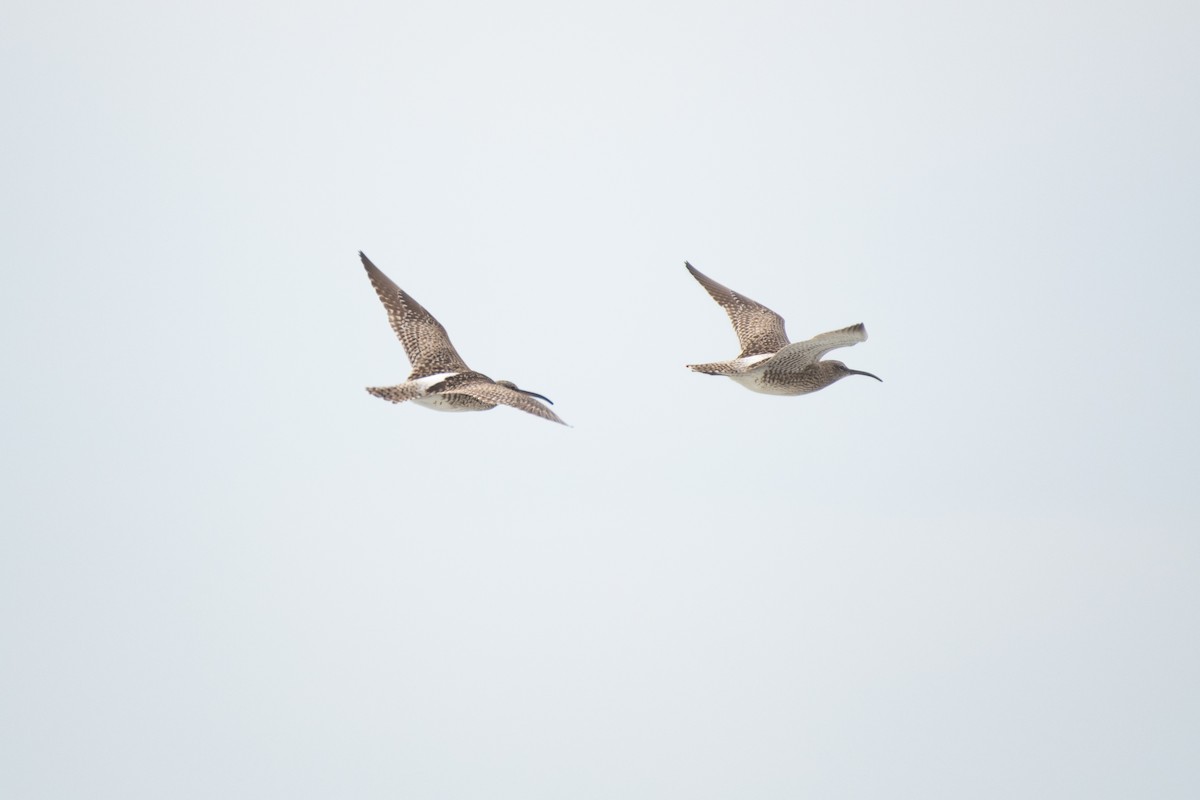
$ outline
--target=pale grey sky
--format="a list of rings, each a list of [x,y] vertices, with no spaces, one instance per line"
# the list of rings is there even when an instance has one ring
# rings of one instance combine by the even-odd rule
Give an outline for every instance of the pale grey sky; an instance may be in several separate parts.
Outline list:
[[[1200,289],[1200,13],[1192,3],[229,3],[14,3],[0,27],[0,226],[5,264],[0,302],[4,492],[0,524],[0,796],[16,798],[1126,798],[1200,795],[1199,378],[1191,353]],[[360,248],[440,319],[471,366],[549,396],[571,430],[508,409],[455,415],[380,402],[362,388],[403,380],[409,366],[355,255]],[[793,339],[864,321],[871,340],[834,356],[885,381],[853,379],[804,398],[764,397],[682,366],[737,354],[726,317],[684,270],[683,260],[784,315]]]

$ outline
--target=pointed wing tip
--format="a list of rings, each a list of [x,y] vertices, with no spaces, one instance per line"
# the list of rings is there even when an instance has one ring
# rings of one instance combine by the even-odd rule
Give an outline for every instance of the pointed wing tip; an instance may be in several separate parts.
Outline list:
[[[376,265],[360,250],[359,255],[370,282],[382,299],[387,291],[400,291],[398,286],[395,285],[380,268]]]
[[[689,261],[685,261],[685,268],[697,282],[701,284],[714,300],[720,301],[712,292],[719,291],[730,292],[727,288],[718,284],[695,267]]]
[[[512,407],[530,414],[568,427],[572,427],[551,410],[544,406],[540,409],[546,413],[540,413],[524,407],[508,404]]]
[[[826,334],[819,334],[817,338],[824,336],[842,334],[854,338],[856,342],[862,342],[867,340],[868,336],[865,324],[860,322],[841,329],[830,331]]]
[[[522,411],[536,417],[544,419],[548,421],[562,425],[569,428],[573,427],[559,417],[552,411],[543,406],[542,409],[545,413],[540,413],[531,409],[509,403],[503,403],[517,410]]]

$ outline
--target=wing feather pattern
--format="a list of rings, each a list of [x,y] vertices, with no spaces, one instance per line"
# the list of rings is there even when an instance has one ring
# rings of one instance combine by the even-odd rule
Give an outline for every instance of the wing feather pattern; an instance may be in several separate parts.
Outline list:
[[[773,354],[789,344],[783,318],[763,305],[728,288],[703,274],[686,261],[685,266],[694,277],[726,312],[738,337],[742,349],[739,358],[760,354]]]
[[[756,368],[786,372],[797,372],[817,362],[826,354],[835,349],[852,346],[867,339],[867,332],[862,322],[845,328],[819,334],[808,340],[788,345],[779,350],[773,357],[758,364]]]
[[[393,282],[360,251],[360,256],[370,280],[386,310],[390,324],[405,349],[413,368],[410,380],[435,374],[461,372],[469,369],[450,341],[445,329],[430,313]]]
[[[550,409],[534,398],[521,392],[493,382],[481,382],[458,386],[439,393],[446,395],[460,394],[472,397],[486,403],[507,405],[548,420],[562,424],[566,424]]]

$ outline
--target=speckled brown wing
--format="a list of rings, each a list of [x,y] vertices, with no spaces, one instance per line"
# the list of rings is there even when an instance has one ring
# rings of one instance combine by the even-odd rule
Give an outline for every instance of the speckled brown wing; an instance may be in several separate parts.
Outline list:
[[[521,392],[493,382],[476,382],[439,392],[444,395],[460,394],[469,396],[486,403],[507,405],[548,420],[562,424],[567,424],[550,409],[536,399]]]
[[[685,266],[694,277],[726,312],[732,324],[742,349],[739,358],[760,354],[772,354],[789,344],[783,318],[763,305],[728,288],[701,273],[686,261]]]
[[[394,283],[360,251],[360,256],[370,280],[387,312],[390,324],[403,346],[412,364],[410,380],[440,373],[465,371],[469,369],[455,349],[442,325],[417,302]]]
[[[763,362],[759,366],[765,368],[770,372],[797,372],[817,362],[827,353],[835,349],[852,346],[867,339],[866,327],[861,323],[844,328],[820,334],[806,341],[788,345],[780,350],[774,357]]]

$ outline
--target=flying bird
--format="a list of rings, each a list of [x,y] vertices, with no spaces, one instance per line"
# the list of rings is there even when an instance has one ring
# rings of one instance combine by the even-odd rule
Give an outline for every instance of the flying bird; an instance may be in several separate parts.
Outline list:
[[[412,365],[412,372],[404,383],[383,387],[367,387],[368,393],[394,403],[409,401],[440,411],[485,411],[500,405],[507,405],[554,422],[565,424],[554,412],[538,400],[553,404],[544,396],[518,387],[510,381],[496,381],[469,368],[455,349],[442,325],[424,308],[393,282],[360,251],[360,257],[370,280],[386,310],[390,324],[403,346]]]
[[[862,323],[820,334],[804,342],[790,343],[785,331],[783,318],[771,310],[707,277],[686,261],[686,268],[728,315],[742,347],[738,358],[688,366],[691,370],[705,374],[726,376],[752,391],[777,395],[799,395],[818,391],[847,376],[862,375],[883,381],[871,373],[848,368],[842,361],[820,359],[833,349],[852,346],[867,339],[866,329]]]

